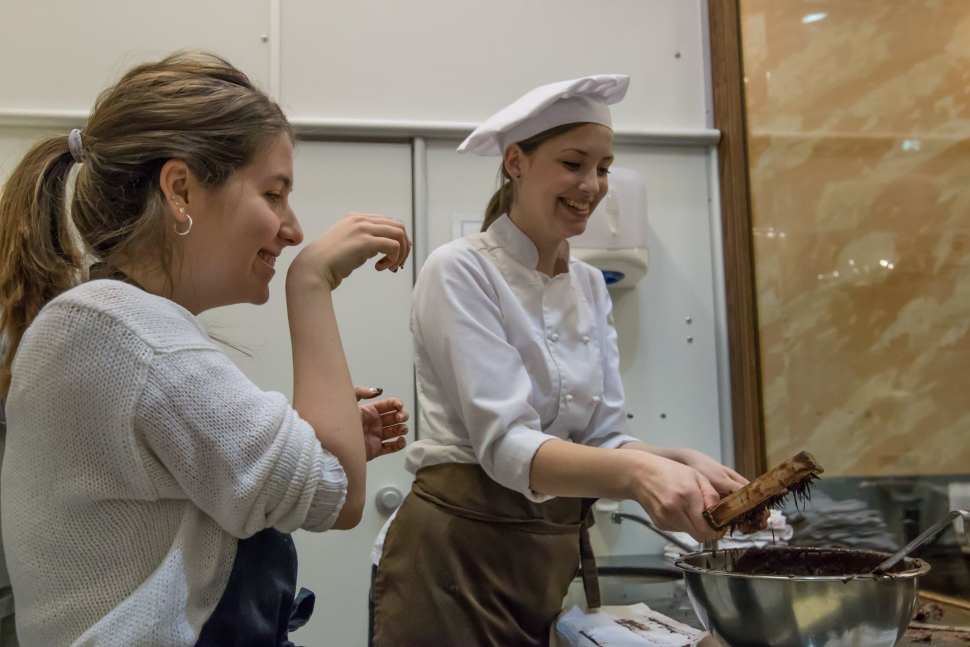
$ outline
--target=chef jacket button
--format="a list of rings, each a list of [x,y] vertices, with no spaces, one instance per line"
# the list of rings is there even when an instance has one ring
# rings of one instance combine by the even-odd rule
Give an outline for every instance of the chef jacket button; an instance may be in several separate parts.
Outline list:
[[[568,395],[565,397],[565,401],[568,403],[573,401],[573,397],[572,395]]]
[[[558,342],[559,340],[559,335],[554,333],[554,334],[551,335],[550,338],[552,342]]]
[[[588,344],[590,341],[590,340],[589,336],[584,336],[582,339],[582,340],[584,344]]]
[[[598,396],[594,396],[592,400],[594,404],[597,404],[601,402],[601,398]]]

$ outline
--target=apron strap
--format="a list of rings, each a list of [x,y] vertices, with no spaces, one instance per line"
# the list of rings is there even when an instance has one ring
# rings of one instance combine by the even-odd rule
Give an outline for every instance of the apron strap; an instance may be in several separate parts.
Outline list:
[[[305,587],[300,589],[299,593],[295,596],[294,603],[288,625],[288,631],[295,631],[305,625],[309,620],[313,612],[315,601],[315,594]]]
[[[581,527],[582,523],[573,523],[565,524],[537,518],[525,519],[518,519],[491,514],[451,504],[424,490],[417,483],[412,490],[413,494],[442,510],[448,513],[461,518],[505,526],[510,529],[535,534],[551,534],[558,535],[576,532],[577,527]],[[586,514],[587,509],[584,503],[583,514]]]
[[[601,607],[601,597],[596,562],[591,543],[589,529],[595,522],[592,512],[592,506],[596,499],[583,499],[583,519],[580,531],[580,551],[583,585],[588,609],[596,609]]]

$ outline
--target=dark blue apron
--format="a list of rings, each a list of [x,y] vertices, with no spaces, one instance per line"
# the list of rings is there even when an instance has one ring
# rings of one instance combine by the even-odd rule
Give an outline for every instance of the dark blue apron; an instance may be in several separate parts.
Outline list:
[[[238,543],[236,556],[226,589],[215,610],[203,627],[196,645],[200,647],[230,646],[237,647],[297,647],[288,638],[288,632],[303,626],[312,614],[315,598],[312,592],[304,588],[294,597],[297,574],[297,554],[291,536],[270,527]]]

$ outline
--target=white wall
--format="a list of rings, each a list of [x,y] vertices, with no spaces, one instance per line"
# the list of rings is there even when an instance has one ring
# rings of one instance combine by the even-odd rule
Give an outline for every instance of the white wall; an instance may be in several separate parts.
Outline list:
[[[204,47],[222,54],[258,82],[268,87],[270,68],[270,47],[261,38],[270,31],[269,0],[167,0],[163,3],[116,0],[87,0],[80,2],[65,0],[3,0],[0,4],[0,103],[0,109],[89,110],[99,92],[137,62],[158,58],[180,47]]]
[[[478,122],[537,85],[594,73],[625,73],[634,77],[626,100],[613,109],[617,127],[702,128],[706,125],[701,5],[697,0],[401,0],[283,0],[282,101],[296,116],[313,117]]]
[[[0,142],[0,180],[39,131],[9,128],[18,115],[58,111],[82,115],[103,87],[133,63],[184,46],[205,46],[224,54],[267,89],[280,87],[282,105],[296,118],[476,123],[537,84],[598,72],[622,72],[633,76],[628,99],[614,110],[617,129],[648,130],[702,129],[708,126],[704,0],[327,0],[171,0],[165,4],[100,0],[77,3],[60,0],[0,1]],[[720,457],[717,368],[709,195],[709,151],[702,147],[620,146],[617,163],[639,170],[647,182],[650,224],[650,272],[637,290],[613,293],[623,373],[635,433],[651,443],[688,445]],[[408,143],[302,143],[297,152],[295,205],[310,237],[348,210],[374,210],[410,221],[413,171]],[[377,276],[370,272],[353,278],[337,292],[338,315],[355,382],[384,388],[414,406],[408,323],[411,272]],[[349,533],[297,534],[301,584],[318,592],[314,621],[294,637],[306,645],[364,645],[368,578],[367,551],[383,519],[369,505],[361,528]],[[456,140],[428,142],[428,220],[428,249],[450,240],[452,213],[480,214],[494,187],[497,160],[455,156]],[[289,394],[293,383],[279,279],[268,306],[228,308],[209,317],[218,332],[257,351],[255,358],[233,357],[258,385]],[[659,542],[638,525],[611,526],[603,515],[593,535],[598,553],[631,554],[657,551]],[[369,492],[391,483],[406,491],[410,479],[397,456],[372,465]],[[72,119],[83,127],[83,116],[56,120],[62,134]]]

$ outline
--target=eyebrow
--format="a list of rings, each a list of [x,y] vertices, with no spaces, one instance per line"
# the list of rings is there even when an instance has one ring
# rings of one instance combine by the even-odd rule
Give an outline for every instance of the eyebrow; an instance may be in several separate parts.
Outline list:
[[[285,189],[291,190],[293,186],[293,181],[288,175],[280,173],[270,178],[271,181],[275,181],[282,182]]]
[[[589,153],[581,149],[575,148],[570,148],[562,151],[563,152],[575,151],[576,152],[583,156],[589,156]],[[605,161],[610,161],[614,160],[614,156],[610,155],[612,156],[607,156],[602,159]]]

